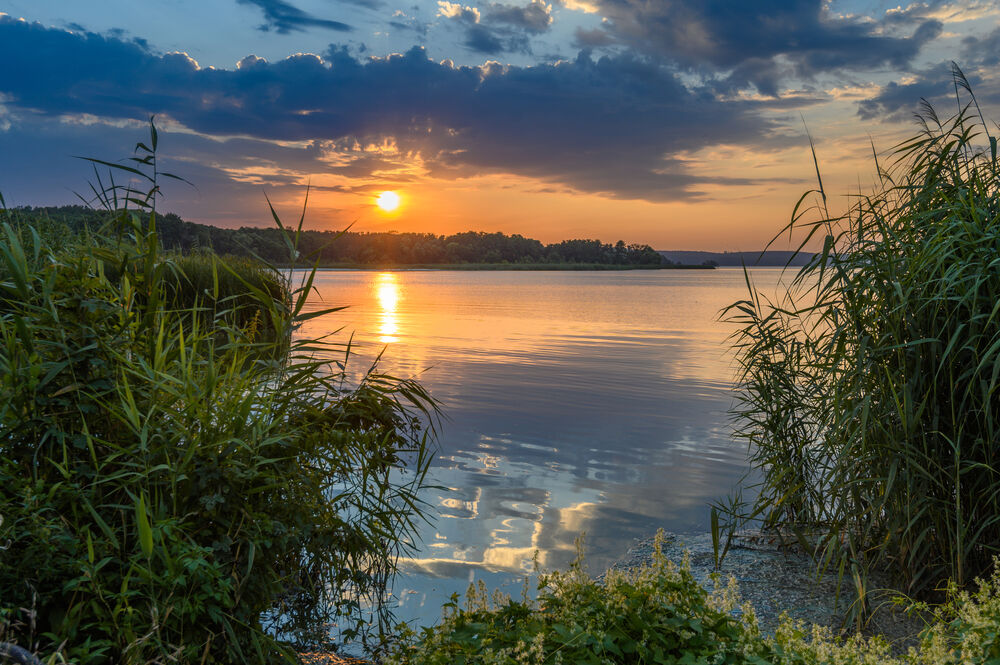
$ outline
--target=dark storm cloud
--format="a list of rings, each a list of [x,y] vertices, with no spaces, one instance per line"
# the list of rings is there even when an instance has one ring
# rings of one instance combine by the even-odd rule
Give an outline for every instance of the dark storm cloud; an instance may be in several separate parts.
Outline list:
[[[271,30],[283,34],[315,27],[344,32],[352,30],[351,26],[338,21],[314,17],[284,0],[236,0],[239,4],[255,6],[262,10],[266,22],[260,26],[261,30]],[[362,0],[359,4],[368,4]]]
[[[694,177],[681,160],[683,153],[722,143],[763,146],[773,143],[775,126],[755,112],[760,107],[748,101],[720,102],[708,92],[686,88],[672,71],[646,59],[623,55],[594,60],[584,55],[571,62],[529,67],[500,66],[462,67],[431,61],[420,48],[401,55],[358,61],[342,49],[331,49],[324,57],[300,54],[273,64],[250,55],[234,70],[203,68],[183,54],[157,55],[135,44],[89,33],[75,34],[0,16],[0,62],[6,74],[0,81],[0,90],[12,111],[38,117],[91,116],[145,120],[153,113],[165,114],[193,130],[209,135],[296,141],[394,141],[404,155],[419,156],[433,173],[451,178],[498,172],[521,174],[615,197],[667,200],[697,197],[699,185],[710,182],[747,182]]]
[[[824,11],[822,0],[760,0],[756,2],[733,2],[729,0],[705,0],[698,2],[675,0],[598,0],[599,12],[610,21],[607,29],[621,42],[646,53],[665,58],[682,66],[704,72],[733,72],[729,85],[738,88],[751,84],[774,92],[778,80],[790,76],[810,78],[822,72],[850,69],[869,69],[887,65],[898,68],[907,66],[922,46],[940,34],[941,23],[910,14],[904,21],[898,17],[893,23],[911,31],[907,36],[888,35],[879,22],[833,16]]]

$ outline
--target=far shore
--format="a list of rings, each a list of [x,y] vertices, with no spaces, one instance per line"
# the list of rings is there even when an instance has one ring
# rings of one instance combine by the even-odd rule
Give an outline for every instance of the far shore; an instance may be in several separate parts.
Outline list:
[[[452,264],[345,264],[320,264],[318,270],[354,270],[395,271],[418,270],[461,271],[604,271],[680,269],[689,270],[713,270],[715,265],[695,265],[681,264],[659,265],[627,265],[584,263],[561,263],[557,264],[543,263],[474,263]],[[298,265],[279,264],[275,267],[284,268],[296,267],[301,268],[311,267],[304,262]]]

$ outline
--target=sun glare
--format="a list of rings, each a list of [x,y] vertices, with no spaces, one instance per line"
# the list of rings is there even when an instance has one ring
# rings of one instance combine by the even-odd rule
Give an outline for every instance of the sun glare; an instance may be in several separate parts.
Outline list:
[[[396,210],[400,203],[400,196],[394,191],[383,191],[376,199],[376,205],[384,211],[389,212]]]

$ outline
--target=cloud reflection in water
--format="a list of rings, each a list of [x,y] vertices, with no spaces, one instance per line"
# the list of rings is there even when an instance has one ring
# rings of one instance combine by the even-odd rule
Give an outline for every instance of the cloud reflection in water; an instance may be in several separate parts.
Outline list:
[[[626,551],[634,538],[650,535],[659,527],[681,532],[707,529],[707,502],[725,495],[745,470],[745,446],[731,439],[726,412],[731,402],[731,365],[724,346],[729,329],[717,321],[719,309],[745,295],[741,270],[604,273],[428,272],[324,272],[316,281],[326,300],[351,306],[346,311],[310,322],[309,335],[337,327],[354,330],[358,369],[390,342],[381,369],[399,376],[417,375],[442,405],[449,419],[445,422],[430,481],[447,489],[429,491],[425,499],[438,513],[399,583],[400,618],[433,623],[439,616],[440,604],[475,578],[517,594],[524,574],[531,571],[536,550],[542,568],[562,567],[574,559],[574,540],[585,531],[590,568],[598,572]],[[756,281],[778,280],[776,271],[760,271]]]

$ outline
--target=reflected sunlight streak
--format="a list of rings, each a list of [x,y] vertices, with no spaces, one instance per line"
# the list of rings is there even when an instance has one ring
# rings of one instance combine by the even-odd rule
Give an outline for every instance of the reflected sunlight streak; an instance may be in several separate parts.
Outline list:
[[[376,278],[375,287],[377,299],[382,311],[379,329],[381,343],[386,344],[400,341],[397,336],[398,330],[398,320],[397,309],[400,298],[400,291],[397,276],[393,273],[379,273]]]

